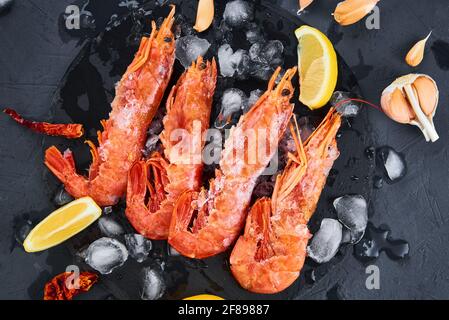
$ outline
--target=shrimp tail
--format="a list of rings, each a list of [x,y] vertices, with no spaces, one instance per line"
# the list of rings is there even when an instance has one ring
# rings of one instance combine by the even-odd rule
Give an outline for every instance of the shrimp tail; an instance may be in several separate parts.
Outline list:
[[[166,200],[166,193],[165,188],[168,183],[166,172],[166,166],[168,165],[159,153],[154,153],[149,160],[136,162],[128,173],[127,200],[127,207],[125,213],[129,221],[138,232],[146,237],[157,240],[167,238],[167,231],[169,227],[169,220],[166,215],[172,213],[160,208],[165,208],[164,203]]]
[[[75,164],[72,152],[68,149],[62,155],[60,152],[54,145],[46,150],[45,155],[45,164],[60,181],[64,184],[66,189],[73,197],[77,198],[85,196],[88,194],[88,181],[82,176],[77,174],[76,171]]]
[[[198,199],[198,192],[192,191],[187,191],[182,193],[175,205],[174,210],[177,214],[172,215],[172,221],[171,221],[169,234],[172,233],[181,231],[186,230],[189,226],[191,222],[192,216],[194,209],[192,206],[192,202]]]
[[[262,198],[257,200],[249,212],[246,222],[244,234],[238,240],[232,252],[230,260],[231,266],[231,271],[236,279],[242,287],[253,292],[267,294],[282,291],[298,278],[299,272],[286,264],[287,257],[283,256],[278,256],[273,241],[276,237],[273,231],[270,220],[272,215],[271,202],[270,198]],[[294,248],[297,244],[293,241],[290,248]],[[289,262],[297,260],[296,257]]]
[[[138,199],[143,202],[145,197],[146,187],[146,182],[147,172],[146,167],[144,161],[137,161],[130,170],[128,174],[128,178],[127,195],[131,196],[128,198],[130,202],[136,201]]]

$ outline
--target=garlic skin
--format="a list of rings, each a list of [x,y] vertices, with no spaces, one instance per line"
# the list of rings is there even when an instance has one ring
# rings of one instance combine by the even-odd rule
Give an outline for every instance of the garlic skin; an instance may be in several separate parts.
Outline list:
[[[315,0],[299,0],[299,5],[300,9],[299,9],[298,13],[300,13],[314,1]]]
[[[383,91],[381,99],[381,106],[386,115],[396,122],[414,125],[420,128],[426,140],[434,142],[440,139],[436,130],[433,121],[434,116],[438,105],[439,95],[437,84],[430,76],[423,74],[408,74],[397,79]]]
[[[334,18],[340,25],[345,26],[353,24],[364,18],[367,14],[371,12],[376,5],[380,0],[346,0],[337,4],[337,6],[333,14]]]
[[[415,67],[419,65],[422,61],[424,57],[424,54],[426,43],[429,38],[430,37],[432,32],[430,32],[427,36],[427,37],[417,42],[410,50],[407,54],[405,58],[406,63],[412,67]]]

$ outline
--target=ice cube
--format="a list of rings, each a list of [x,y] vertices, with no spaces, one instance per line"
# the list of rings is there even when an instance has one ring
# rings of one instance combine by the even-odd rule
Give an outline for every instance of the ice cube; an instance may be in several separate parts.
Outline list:
[[[210,47],[210,43],[205,39],[198,38],[197,36],[191,35],[187,35],[176,40],[176,57],[185,68],[188,68],[192,63],[194,61],[200,56],[204,56]]]
[[[320,228],[315,234],[310,244],[307,248],[307,252],[309,257],[318,263],[324,263],[330,261],[334,257],[338,250],[341,243],[342,237],[342,226],[338,220],[327,218],[322,220]]]
[[[140,263],[144,261],[148,256],[152,248],[152,244],[151,240],[147,239],[139,234],[126,234],[124,237],[126,246],[128,250],[130,256]]]
[[[235,0],[227,3],[226,5],[223,16],[224,21],[231,27],[241,27],[254,19],[254,8],[253,4],[247,1],[239,0]]]
[[[12,0],[0,0],[0,12],[1,12],[5,11],[11,7],[14,1]]]
[[[62,206],[74,200],[74,198],[66,191],[64,186],[62,185],[61,185],[56,192],[53,198],[53,200],[54,204],[58,206]]]
[[[232,77],[237,72],[238,77],[245,77],[248,72],[249,72],[250,58],[246,50],[240,49],[235,52],[233,50],[229,44],[223,44],[218,50],[218,58],[220,69],[220,74],[224,77]]]
[[[147,267],[142,270],[142,291],[141,298],[144,300],[155,300],[160,298],[165,292],[165,283],[163,278],[160,272],[155,269],[150,267]]]
[[[223,19],[216,27],[214,24],[214,38],[217,43],[229,43],[233,40],[232,28],[229,27]]]
[[[283,55],[284,47],[282,43],[278,40],[271,40],[265,43],[257,42],[252,45],[249,50],[249,55],[252,61],[275,67],[280,66],[283,62]]]
[[[390,147],[383,147],[378,149],[377,154],[391,183],[397,182],[406,175],[407,169],[406,163],[404,157],[399,153]]]
[[[248,99],[247,104],[248,108],[244,109],[243,112],[246,113],[259,99],[263,94],[264,93],[262,90],[258,89],[251,91]]]
[[[271,76],[276,68],[283,64],[283,53],[284,49],[283,45],[280,41],[276,40],[272,40],[265,43],[257,42],[252,45],[249,50],[249,56],[251,60],[250,65],[250,69],[249,71],[250,75],[261,80],[268,80]]]
[[[247,51],[242,49],[239,49],[233,54],[231,58],[231,62],[235,68],[237,75],[238,79],[246,79],[246,78],[250,71],[250,58]]]
[[[362,195],[344,195],[344,196],[337,198],[333,201],[333,205],[337,213],[338,218],[341,223],[349,229],[351,234],[350,243],[357,243],[363,236],[367,225],[368,219],[368,208],[367,203],[365,199]]]
[[[270,79],[274,71],[274,69],[267,64],[251,61],[250,67],[249,74],[253,77],[260,80],[266,81]]]
[[[104,237],[97,240],[90,244],[85,254],[86,254],[85,262],[93,268],[103,274],[107,274],[111,273],[114,269],[123,265],[128,257],[128,252],[126,248],[122,243],[115,239],[106,237]]]
[[[24,218],[22,219],[18,219],[15,224],[14,227],[14,236],[16,241],[21,245],[22,245],[24,241],[33,228],[33,223],[28,219]]]
[[[260,56],[262,60],[263,61],[267,63],[272,67],[276,67],[282,65],[283,63],[283,55],[284,47],[281,41],[277,40],[271,40],[267,42],[266,42],[264,46],[262,48],[260,52]]]
[[[194,31],[192,23],[186,20],[186,19],[183,15],[179,14],[175,16],[175,25],[174,29],[175,39],[177,39],[182,36],[193,35],[195,31]]]
[[[264,41],[262,31],[260,27],[255,23],[252,23],[248,24],[246,32],[246,38],[249,43],[253,44],[257,42],[261,42]]]
[[[235,74],[235,69],[231,61],[231,58],[233,54],[233,50],[229,44],[225,44],[221,46],[220,46],[217,53],[220,70],[220,74],[224,77],[231,77]]]
[[[257,42],[253,44],[252,45],[249,50],[249,55],[251,60],[257,62],[267,62],[261,60],[261,52],[263,45],[263,43],[261,42]]]
[[[125,7],[129,9],[135,9],[139,7],[139,3],[135,0],[124,0],[118,3],[119,8],[120,7]]]
[[[143,150],[142,149],[142,153],[146,158],[148,157],[157,149],[157,145],[159,141],[159,136],[155,134],[149,134],[148,137]]]
[[[125,232],[123,228],[115,218],[109,215],[107,216],[102,216],[98,221],[98,226],[103,234],[108,237],[117,237],[121,235]]]
[[[233,122],[233,120],[245,107],[247,103],[247,98],[245,94],[242,90],[234,88],[228,88],[223,94],[221,100],[221,107],[220,112],[215,121],[215,127],[219,129],[223,128],[227,125]]]
[[[341,91],[335,91],[332,96],[330,102],[332,106],[336,107],[336,111],[340,113],[342,116],[347,117],[354,117],[358,114],[361,107],[360,103],[356,102],[350,100],[352,97],[350,93]]]

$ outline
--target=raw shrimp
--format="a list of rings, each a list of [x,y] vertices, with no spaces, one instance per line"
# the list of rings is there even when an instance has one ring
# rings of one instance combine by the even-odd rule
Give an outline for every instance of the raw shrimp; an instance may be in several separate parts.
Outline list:
[[[328,174],[339,154],[335,137],[341,122],[340,115],[331,109],[321,124],[305,143],[304,149],[301,142],[293,132],[297,147],[297,155],[291,155],[286,167],[281,175],[277,178],[272,198],[261,198],[253,205],[247,218],[244,234],[238,240],[230,256],[231,271],[242,287],[252,292],[270,294],[280,292],[292,284],[298,277],[303,266],[306,255],[306,246],[311,235],[307,227],[307,223],[315,210]]]
[[[103,132],[98,132],[98,149],[92,142],[87,141],[91,149],[93,161],[89,169],[89,174],[87,178],[76,173],[74,160],[71,150],[66,150],[62,155],[54,145],[47,150],[45,156],[45,163],[57,178],[63,182],[67,191],[76,198],[90,196],[101,206],[115,205],[126,190],[127,174],[133,163],[139,160],[146,136],[147,130],[158,108],[171,76],[175,57],[175,45],[174,36],[171,30],[174,20],[175,9],[174,5],[158,31],[154,22],[152,24],[152,31],[150,37],[143,37],[137,54],[116,88],[116,96],[112,104],[112,109],[108,120],[102,120]]]
[[[220,169],[216,171],[215,178],[210,181],[209,191],[203,188],[200,192],[192,191],[185,192],[181,195],[174,208],[169,233],[169,242],[179,253],[192,258],[203,258],[215,255],[226,250],[235,240],[242,229],[253,189],[257,179],[263,172],[277,149],[278,142],[284,133],[292,115],[293,106],[290,102],[294,91],[291,81],[296,71],[296,68],[287,70],[276,88],[275,81],[281,70],[276,70],[269,83],[268,89],[251,109],[250,111],[241,117],[237,125],[231,131],[221,156]]]
[[[128,179],[126,216],[137,231],[146,237],[153,239],[167,239],[170,222],[175,202],[184,191],[191,190],[198,191],[201,186],[203,163],[202,158],[203,136],[209,125],[212,102],[216,84],[217,70],[215,60],[205,63],[200,56],[178,81],[177,85],[173,87],[167,102],[167,113],[163,121],[164,129],[160,136],[164,149],[165,159],[158,153],[153,154],[148,161],[140,161],[133,166],[129,173]]]

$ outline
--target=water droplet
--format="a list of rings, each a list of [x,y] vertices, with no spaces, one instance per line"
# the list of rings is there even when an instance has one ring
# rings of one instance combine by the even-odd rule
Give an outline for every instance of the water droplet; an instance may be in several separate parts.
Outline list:
[[[386,252],[387,256],[394,260],[402,259],[408,256],[409,252],[409,244],[404,240],[391,238],[390,234],[391,232],[387,226],[383,225],[377,228],[372,223],[368,223],[368,226],[365,232],[365,235],[361,241],[354,246],[354,254],[356,258],[363,262],[366,262],[377,259],[382,251]]]

